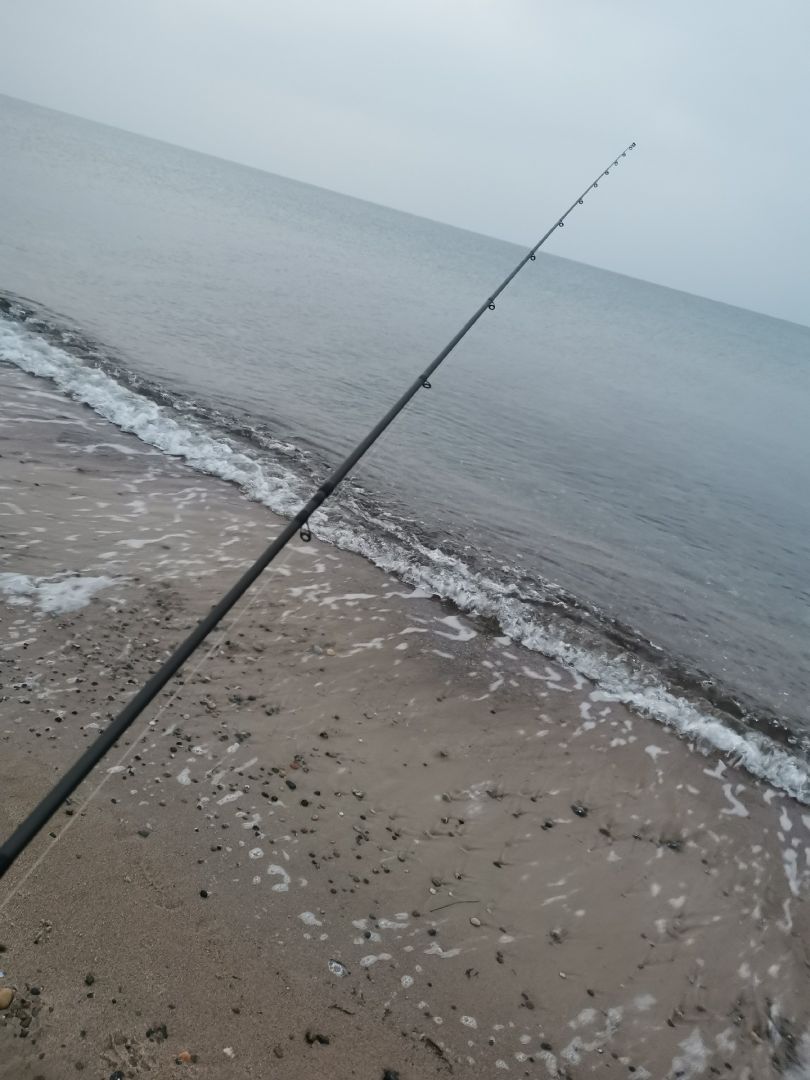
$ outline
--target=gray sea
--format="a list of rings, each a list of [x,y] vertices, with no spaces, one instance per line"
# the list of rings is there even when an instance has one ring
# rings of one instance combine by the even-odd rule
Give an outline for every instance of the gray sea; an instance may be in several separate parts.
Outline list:
[[[563,229],[476,327],[358,469],[352,481],[312,524],[316,534],[365,555],[410,584],[491,620],[523,646],[565,661],[632,705],[692,734],[718,720],[735,732],[768,732],[805,758],[810,740],[810,422],[810,329],[566,260]],[[0,96],[0,359],[41,376],[152,444],[232,483],[280,513],[291,513],[449,339],[523,253],[515,245]],[[565,208],[554,206],[527,224],[527,248]],[[616,174],[592,196],[607,215]]]

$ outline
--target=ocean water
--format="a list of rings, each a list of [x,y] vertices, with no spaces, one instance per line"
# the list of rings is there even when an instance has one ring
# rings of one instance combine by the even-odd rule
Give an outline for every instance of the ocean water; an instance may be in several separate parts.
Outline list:
[[[494,620],[519,643],[570,664],[614,695],[678,728],[730,748],[744,734],[753,755],[746,765],[797,793],[807,792],[810,663],[810,329],[567,261],[563,229],[476,327],[313,523],[316,534],[368,557],[406,581]],[[0,96],[0,360],[41,376],[147,441],[233,483],[280,513],[291,513],[440,349],[523,253],[513,245]],[[565,208],[547,206],[527,228],[527,247]],[[610,185],[621,182],[620,170],[594,194],[604,214],[611,213]],[[774,738],[794,757],[787,770],[784,752],[770,751]],[[575,177],[572,195],[590,178]]]

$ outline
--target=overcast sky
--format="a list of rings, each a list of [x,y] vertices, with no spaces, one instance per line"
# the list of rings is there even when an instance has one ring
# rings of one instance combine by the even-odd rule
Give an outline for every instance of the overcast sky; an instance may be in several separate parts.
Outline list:
[[[808,197],[810,0],[407,0],[0,0],[0,90],[9,94],[385,204],[518,242],[530,243],[615,154],[633,139],[639,147],[548,246],[558,254],[800,322],[810,323],[810,201]]]

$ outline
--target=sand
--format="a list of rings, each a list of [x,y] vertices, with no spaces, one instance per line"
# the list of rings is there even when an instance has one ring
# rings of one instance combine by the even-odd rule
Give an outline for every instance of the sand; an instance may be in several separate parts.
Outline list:
[[[810,885],[810,810],[600,694],[591,684],[318,540],[294,544],[194,659],[0,883],[0,986],[16,996],[0,1014],[0,1077],[370,1078],[631,1076],[635,1078],[810,1076],[810,961],[806,896]],[[0,835],[4,836],[278,530],[279,520],[226,484],[191,471],[19,372],[0,367],[0,681]]]

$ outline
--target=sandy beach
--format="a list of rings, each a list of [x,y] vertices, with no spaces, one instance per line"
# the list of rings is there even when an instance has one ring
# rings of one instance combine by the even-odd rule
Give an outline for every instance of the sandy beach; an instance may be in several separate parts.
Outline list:
[[[318,539],[293,545],[0,883],[0,994],[13,999],[0,1013],[0,1077],[141,1077],[417,1080],[435,1076],[577,1078],[595,1074],[649,1080],[718,1076],[750,1080],[810,1077],[810,810],[611,700],[582,679]],[[280,521],[222,481],[196,473],[119,430],[42,382],[5,367],[0,368],[0,832],[4,837],[276,532]]]

